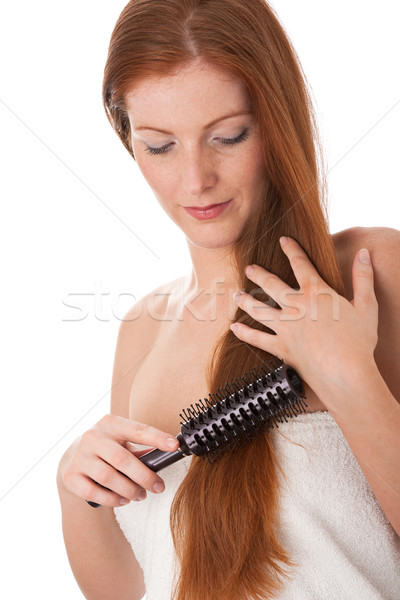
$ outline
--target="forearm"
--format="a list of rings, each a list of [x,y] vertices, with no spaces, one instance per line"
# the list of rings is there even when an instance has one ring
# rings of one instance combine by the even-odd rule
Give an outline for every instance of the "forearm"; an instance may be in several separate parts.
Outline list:
[[[368,368],[355,369],[352,377],[340,391],[333,389],[327,392],[321,398],[342,431],[368,482],[377,500],[396,533],[400,536],[400,406],[385,383],[375,364],[371,364]]]
[[[115,519],[113,508],[103,507],[96,509],[92,508],[82,499],[66,490],[60,477],[61,466],[57,478],[58,489],[62,511],[62,524],[64,539],[70,565],[78,584],[87,600],[140,600],[145,592],[142,572],[135,558],[131,548]]]

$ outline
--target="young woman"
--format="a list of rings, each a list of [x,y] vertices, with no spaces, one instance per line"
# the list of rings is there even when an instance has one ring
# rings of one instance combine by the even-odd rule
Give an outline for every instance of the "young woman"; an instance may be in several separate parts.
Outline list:
[[[132,0],[124,9],[113,31],[104,75],[103,98],[109,120],[156,195],[163,209],[185,234],[193,266],[190,275],[161,286],[133,306],[120,326],[115,357],[110,413],[77,439],[61,458],[57,478],[63,517],[64,537],[73,573],[87,599],[135,600],[147,592],[147,600],[215,600],[357,598],[395,600],[400,588],[400,368],[399,278],[400,232],[389,228],[357,228],[330,235],[325,218],[322,167],[317,155],[318,139],[309,94],[298,59],[275,14],[264,0]],[[308,412],[210,465],[195,457],[184,459],[157,475],[140,463],[137,444],[167,450],[176,449],[181,409],[266,361],[272,353],[296,369],[306,387]],[[84,499],[103,505],[95,511]]]

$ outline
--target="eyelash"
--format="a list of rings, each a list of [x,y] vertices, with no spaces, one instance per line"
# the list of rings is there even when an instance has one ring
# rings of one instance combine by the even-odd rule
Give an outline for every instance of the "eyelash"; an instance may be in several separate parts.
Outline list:
[[[247,139],[249,134],[248,128],[246,128],[240,135],[235,138],[230,138],[222,139],[221,142],[223,144],[230,145],[237,144]],[[163,154],[168,151],[170,144],[167,145],[160,148],[153,148],[148,146],[145,150],[148,154],[153,155]]]

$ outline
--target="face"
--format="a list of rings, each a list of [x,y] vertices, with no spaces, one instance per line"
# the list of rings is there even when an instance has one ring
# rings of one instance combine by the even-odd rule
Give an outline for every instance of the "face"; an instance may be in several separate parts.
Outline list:
[[[262,157],[258,130],[251,108],[248,94],[242,82],[213,66],[200,62],[181,70],[178,74],[162,78],[149,78],[134,87],[125,97],[132,135],[132,145],[137,164],[162,207],[191,243],[202,248],[224,247],[233,244],[256,211],[261,198],[265,173]]]

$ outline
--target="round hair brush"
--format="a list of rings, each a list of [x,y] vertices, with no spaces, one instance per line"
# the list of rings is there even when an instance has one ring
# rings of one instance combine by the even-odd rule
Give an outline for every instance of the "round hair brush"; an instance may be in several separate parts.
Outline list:
[[[238,378],[215,393],[182,411],[181,432],[177,435],[180,445],[178,449],[171,452],[154,449],[141,456],[139,460],[152,470],[156,472],[189,455],[201,456],[212,462],[235,447],[239,447],[257,437],[267,430],[300,413],[304,413],[307,406],[303,386],[300,378],[294,369],[284,364],[282,360],[275,357],[263,366],[257,366],[243,377]],[[87,500],[91,506],[96,507],[101,505]]]

